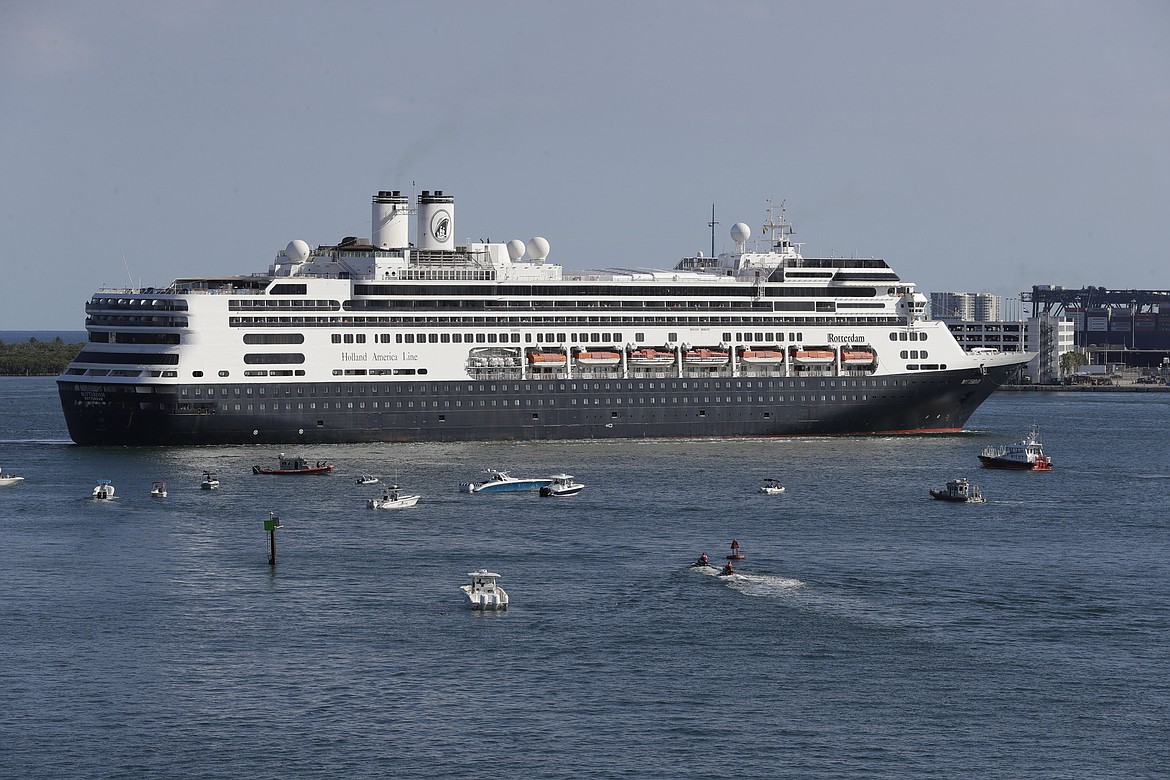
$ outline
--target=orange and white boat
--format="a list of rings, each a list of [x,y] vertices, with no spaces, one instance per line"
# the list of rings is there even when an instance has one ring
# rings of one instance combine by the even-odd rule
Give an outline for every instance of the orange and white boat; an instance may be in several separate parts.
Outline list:
[[[530,364],[534,366],[549,367],[564,366],[567,361],[567,357],[564,353],[556,352],[535,351],[528,354],[528,360]]]
[[[875,361],[875,356],[872,350],[865,349],[861,350],[842,350],[841,355],[841,362],[843,366],[867,366],[872,365]]]
[[[644,367],[665,366],[670,365],[674,362],[675,358],[673,354],[669,352],[662,352],[652,348],[634,349],[630,354],[629,361],[630,365],[637,367]]]
[[[775,365],[783,363],[784,356],[783,352],[775,350],[745,350],[740,353],[739,359],[742,363],[754,365]]]
[[[618,352],[604,351],[583,351],[576,354],[575,359],[582,366],[608,367],[618,365],[621,360],[621,356]]]
[[[830,349],[802,349],[795,352],[793,359],[795,363],[806,364],[821,365],[830,364],[834,362],[836,355],[834,351]]]
[[[1052,461],[1044,454],[1038,426],[1034,423],[1029,433],[1021,442],[1000,446],[987,446],[978,457],[982,466],[988,468],[1037,471],[1052,471]]]
[[[717,366],[726,364],[729,360],[729,353],[725,351],[705,349],[695,349],[686,351],[683,357],[685,365],[698,366]]]

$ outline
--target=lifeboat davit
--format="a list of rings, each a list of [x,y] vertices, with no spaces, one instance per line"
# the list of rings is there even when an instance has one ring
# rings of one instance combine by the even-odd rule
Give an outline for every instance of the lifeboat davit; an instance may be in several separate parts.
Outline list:
[[[620,363],[621,357],[619,353],[607,351],[583,351],[576,354],[576,361],[583,366],[599,366],[604,367],[615,366]]]
[[[774,350],[745,350],[740,353],[740,361],[746,364],[761,365],[774,365],[783,363],[784,356],[782,352]]]
[[[793,358],[794,362],[809,365],[809,364],[818,365],[830,364],[834,362],[836,356],[834,350],[818,349],[804,349],[796,351]]]
[[[696,349],[685,352],[683,358],[686,365],[712,366],[725,365],[729,360],[729,354],[725,351],[721,351],[705,349]]]

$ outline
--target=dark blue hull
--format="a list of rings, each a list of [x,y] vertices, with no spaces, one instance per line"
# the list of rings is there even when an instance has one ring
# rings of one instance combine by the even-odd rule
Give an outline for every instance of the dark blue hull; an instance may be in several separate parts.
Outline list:
[[[976,369],[904,375],[894,378],[727,378],[704,380],[679,379],[475,381],[449,382],[136,385],[92,384],[65,378],[58,380],[62,406],[72,440],[82,445],[279,444],[692,437],[748,437],[949,432],[960,431],[969,417],[1015,367],[1007,366],[983,371]]]

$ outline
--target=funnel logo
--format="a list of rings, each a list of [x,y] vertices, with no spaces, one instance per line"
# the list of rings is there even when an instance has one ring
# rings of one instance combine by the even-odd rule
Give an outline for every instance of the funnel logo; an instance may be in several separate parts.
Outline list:
[[[442,243],[449,240],[451,233],[451,219],[449,213],[445,210],[438,210],[433,215],[430,222],[430,231],[433,238],[438,242]]]

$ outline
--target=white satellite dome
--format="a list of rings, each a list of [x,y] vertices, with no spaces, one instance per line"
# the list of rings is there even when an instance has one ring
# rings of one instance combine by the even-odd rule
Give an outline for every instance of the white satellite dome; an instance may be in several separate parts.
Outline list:
[[[528,241],[526,247],[529,257],[534,261],[539,262],[547,258],[550,248],[549,242],[543,237],[537,236]]]
[[[510,259],[514,262],[518,261],[523,257],[525,250],[525,246],[524,242],[518,239],[513,239],[507,243],[507,249]]]
[[[745,223],[739,222],[732,226],[730,233],[732,238],[736,243],[741,245],[747,241],[751,235],[751,228]]]
[[[291,263],[298,264],[304,263],[310,256],[311,250],[308,244],[302,240],[298,239],[290,242],[287,246],[285,252],[286,257]]]

